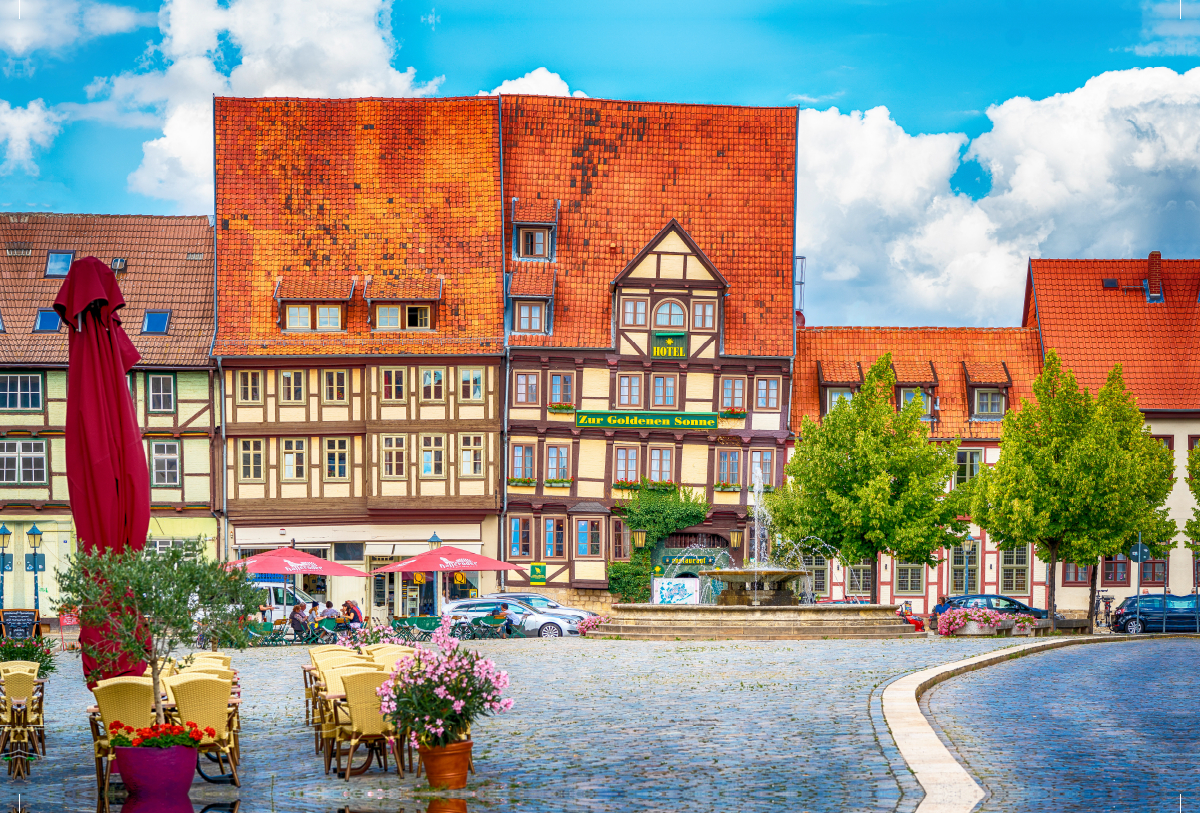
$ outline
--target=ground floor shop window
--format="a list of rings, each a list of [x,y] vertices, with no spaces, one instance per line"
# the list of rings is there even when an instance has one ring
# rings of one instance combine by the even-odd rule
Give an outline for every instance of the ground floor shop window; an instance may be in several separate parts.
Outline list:
[[[1141,563],[1141,584],[1146,585],[1161,585],[1165,584],[1166,574],[1166,561],[1157,559],[1155,560],[1149,560]]]
[[[460,571],[451,573],[443,574],[444,580],[448,581],[447,596],[449,601],[472,598],[477,598],[479,594],[479,572]]]

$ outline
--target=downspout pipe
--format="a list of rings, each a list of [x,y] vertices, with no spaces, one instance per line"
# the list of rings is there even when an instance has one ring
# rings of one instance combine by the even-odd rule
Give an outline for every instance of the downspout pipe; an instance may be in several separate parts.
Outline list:
[[[502,416],[502,428],[500,440],[500,481],[502,500],[501,514],[498,520],[498,535],[499,561],[508,562],[504,541],[508,497],[507,474],[507,442],[509,427],[509,414],[507,400],[507,388],[510,360],[508,306],[507,245],[505,219],[506,204],[504,186],[503,96],[497,93],[497,130],[500,190],[500,246],[502,277],[502,295],[505,299],[502,311],[502,327],[504,334],[504,352],[501,363],[501,377],[498,394]],[[499,578],[500,591],[505,592],[507,571],[501,570]]]

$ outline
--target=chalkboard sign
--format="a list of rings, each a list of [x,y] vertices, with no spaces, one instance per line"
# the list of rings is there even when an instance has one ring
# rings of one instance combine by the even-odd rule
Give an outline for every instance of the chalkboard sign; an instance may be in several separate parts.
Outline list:
[[[39,613],[35,610],[0,610],[0,623],[3,627],[4,636],[13,639],[26,639],[34,637],[36,632]]]

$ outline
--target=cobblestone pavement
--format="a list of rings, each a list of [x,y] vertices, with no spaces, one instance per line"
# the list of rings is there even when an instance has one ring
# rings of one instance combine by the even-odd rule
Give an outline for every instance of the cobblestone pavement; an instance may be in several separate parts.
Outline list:
[[[927,706],[942,732],[990,795],[976,811],[983,813],[1134,811],[1200,811],[1200,774],[1195,761],[1200,748],[1200,680],[1197,676],[1200,640],[1178,638],[1069,647],[1019,659],[953,678],[926,695]]]
[[[901,673],[971,656],[1013,643],[1006,639],[675,643],[572,639],[491,641],[474,644],[511,673],[515,709],[476,726],[475,780],[464,794],[471,811],[594,811],[608,813],[627,811],[911,811],[919,793],[870,702],[873,690]],[[273,648],[233,654],[243,687],[242,789],[194,783],[191,796],[198,812],[207,804],[241,799],[241,812],[333,813],[343,808],[359,811],[425,811],[430,801],[421,781],[373,771],[345,782],[325,776],[304,722],[300,667],[308,657],[305,649]],[[75,654],[63,653],[47,693],[49,758],[34,764],[30,782],[0,781],[0,811],[16,804],[19,792],[28,813],[97,810],[91,747],[83,710],[90,702]]]

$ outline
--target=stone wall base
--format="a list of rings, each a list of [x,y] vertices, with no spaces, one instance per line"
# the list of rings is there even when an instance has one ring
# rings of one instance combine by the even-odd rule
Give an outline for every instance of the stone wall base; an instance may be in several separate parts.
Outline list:
[[[612,594],[607,590],[552,587],[530,587],[527,592],[534,592],[545,596],[567,607],[585,610],[602,615],[611,615],[611,607],[613,603]]]

